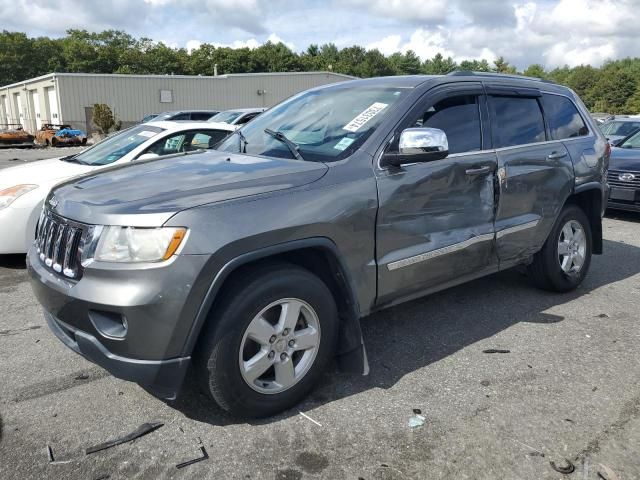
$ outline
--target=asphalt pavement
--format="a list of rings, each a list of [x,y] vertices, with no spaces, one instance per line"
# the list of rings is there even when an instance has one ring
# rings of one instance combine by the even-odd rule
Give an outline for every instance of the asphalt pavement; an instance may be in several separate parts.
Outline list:
[[[30,162],[69,155],[75,154],[88,147],[35,147],[33,148],[0,148],[0,169],[8,168]]]
[[[372,373],[365,377],[329,370],[311,396],[296,408],[275,417],[249,422],[229,417],[195,392],[172,404],[158,400],[134,384],[118,380],[64,347],[48,330],[27,281],[23,257],[0,257],[0,479],[263,479],[289,480],[312,479],[394,480],[407,479],[595,479],[640,479],[640,214],[613,214],[604,219],[605,255],[594,257],[588,278],[576,292],[560,295],[536,290],[521,270],[500,273],[370,316],[362,323]],[[128,434],[147,422],[161,422],[165,425],[138,440],[86,455],[85,448]],[[202,446],[210,458],[179,469],[175,465],[202,456]],[[408,426],[415,409],[424,419],[422,426]],[[492,349],[507,353],[483,353]],[[55,461],[50,463],[47,445]]]

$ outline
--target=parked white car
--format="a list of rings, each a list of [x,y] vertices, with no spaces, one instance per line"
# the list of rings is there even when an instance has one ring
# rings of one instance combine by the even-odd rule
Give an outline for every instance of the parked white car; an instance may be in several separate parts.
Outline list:
[[[159,121],[138,125],[117,133],[75,155],[43,160],[1,170],[0,175],[0,233],[0,254],[26,253],[34,238],[36,226],[44,199],[54,185],[73,177],[103,168],[126,163],[139,159],[147,159],[185,152],[211,148],[239,127],[221,123]]]

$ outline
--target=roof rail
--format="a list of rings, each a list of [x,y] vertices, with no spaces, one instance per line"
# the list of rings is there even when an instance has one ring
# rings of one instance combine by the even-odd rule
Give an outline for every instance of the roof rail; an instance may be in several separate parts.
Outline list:
[[[506,74],[491,72],[465,71],[463,70],[458,70],[450,72],[446,76],[475,76],[479,77],[500,78],[506,78],[523,80],[527,80],[538,81],[544,83],[553,84],[555,85],[557,83],[550,80],[544,79],[537,77],[533,77],[521,75],[510,74]]]

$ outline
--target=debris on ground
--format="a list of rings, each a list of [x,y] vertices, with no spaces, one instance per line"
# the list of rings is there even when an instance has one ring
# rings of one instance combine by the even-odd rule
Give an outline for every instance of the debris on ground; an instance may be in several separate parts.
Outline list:
[[[200,449],[202,453],[202,456],[176,465],[176,468],[180,469],[188,466],[205,460],[209,458],[209,456],[204,446],[200,446]]]
[[[427,418],[420,414],[415,414],[415,415],[409,418],[408,425],[411,428],[417,428],[423,426]]]
[[[549,462],[551,467],[556,471],[559,473],[567,475],[572,473],[575,471],[575,467],[572,462],[567,459],[564,459],[564,463],[559,465],[557,464],[552,460]]]
[[[486,387],[490,385],[490,381],[486,380],[482,380],[480,383],[481,385]]]
[[[323,426],[318,422],[306,414],[300,411],[299,410],[300,415],[308,420],[321,427]]]
[[[40,329],[42,327],[38,325],[32,325],[34,326],[22,327],[24,328],[10,329],[0,330],[0,335],[3,336],[16,335],[20,333],[32,330]]]
[[[144,423],[134,431],[120,438],[112,440],[87,448],[85,452],[88,455],[100,451],[125,443],[129,442],[148,434],[162,427],[165,424],[157,422],[158,423]]]
[[[90,376],[88,374],[82,373],[73,378],[76,380],[86,380],[90,378]]]
[[[490,349],[486,349],[481,352],[484,353],[489,354],[500,353],[511,353],[510,350],[506,349],[497,349],[494,348]]]
[[[620,480],[620,477],[609,467],[605,465],[600,463],[597,472],[599,478],[603,480]]]
[[[46,447],[47,455],[49,463],[50,464],[67,464],[71,462],[71,460],[55,460],[55,458],[51,446],[47,444]]]
[[[596,316],[599,318],[610,318],[610,315],[609,315],[605,313],[600,313],[600,314]]]

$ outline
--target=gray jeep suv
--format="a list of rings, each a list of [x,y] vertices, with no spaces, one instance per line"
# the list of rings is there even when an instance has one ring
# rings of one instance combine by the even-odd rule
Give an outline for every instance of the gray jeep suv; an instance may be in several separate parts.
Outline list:
[[[350,81],[305,91],[272,108],[223,141],[218,150],[136,163],[124,168],[116,167],[60,184],[48,195],[28,261],[33,287],[52,331],[71,349],[123,379],[135,381],[158,396],[170,399],[178,394],[190,367],[207,393],[223,408],[241,416],[266,416],[290,407],[306,395],[335,355],[344,367],[366,373],[368,369],[359,320],[371,312],[517,265],[527,265],[535,284],[560,293],[577,287],[588,272],[592,253],[603,252],[601,218],[607,197],[606,170],[610,148],[578,97],[566,87],[523,77],[459,72],[445,76],[406,76]]]

